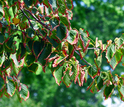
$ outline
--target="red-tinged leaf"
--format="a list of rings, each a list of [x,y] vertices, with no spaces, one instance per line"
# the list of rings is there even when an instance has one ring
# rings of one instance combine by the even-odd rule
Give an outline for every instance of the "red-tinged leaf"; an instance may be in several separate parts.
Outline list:
[[[69,30],[70,27],[70,23],[68,19],[66,18],[68,17],[62,16],[59,17],[61,22],[68,27]]]
[[[33,51],[35,56],[38,57],[39,57],[40,53],[42,52],[45,45],[43,40],[42,39],[39,41],[34,41],[33,44]]]
[[[38,68],[38,64],[36,63],[31,64],[28,68],[28,70],[34,73],[36,73],[36,72]]]
[[[72,45],[73,45],[77,43],[78,41],[78,31],[76,30],[71,30],[68,32],[67,41]]]
[[[29,94],[28,87],[24,84],[20,83],[21,89],[19,93],[21,98],[25,100],[25,101],[29,98]]]
[[[124,99],[124,85],[121,85],[120,89],[119,87],[118,89],[121,95],[121,97],[123,97]]]
[[[70,74],[70,68],[69,70],[68,67],[66,72],[64,71],[65,72],[62,80],[63,80],[63,83],[67,86],[65,87],[69,87],[72,82]]]
[[[78,63],[76,67],[74,64],[76,73],[74,73],[75,77],[74,81],[76,84],[77,79],[78,81],[79,69],[80,68]]]
[[[8,59],[6,59],[3,63],[1,69],[1,71],[5,71],[6,70],[11,66],[12,62],[12,60]]]
[[[58,9],[59,12],[63,14],[64,14],[66,10],[66,6],[64,0],[57,0],[57,4],[59,8]]]
[[[67,7],[69,10],[73,9],[73,1],[71,0],[66,0],[65,3]]]
[[[10,78],[7,78],[6,89],[7,89],[7,93],[12,97],[14,95],[16,88],[14,81],[12,77],[8,77]]]
[[[47,44],[41,53],[38,58],[38,62],[44,66],[45,65],[47,60],[45,59],[49,57],[52,51],[52,45],[51,44]]]
[[[81,47],[81,49],[82,47],[84,54],[87,49],[89,45],[90,40],[88,39],[89,35],[87,31],[86,32],[82,29],[79,30],[80,36],[79,35],[80,40],[79,38],[79,43]]]
[[[102,86],[103,88],[103,79],[99,76],[98,75],[95,79],[96,85],[97,83],[96,88],[99,90],[97,91],[101,90]]]
[[[104,95],[106,100],[109,96],[110,98],[114,90],[114,86],[115,87],[113,83],[112,85],[106,86],[104,90]]]
[[[119,64],[121,60],[123,55],[121,51],[119,50],[118,49],[110,61],[110,63],[109,63],[112,69],[116,69],[114,68]]]
[[[115,38],[115,43],[118,47],[119,48],[124,44],[124,42],[123,44],[124,40],[121,38]]]
[[[19,46],[19,48],[16,55],[17,60],[20,61],[26,54],[26,48],[25,48],[23,43],[20,43]]]
[[[36,60],[34,55],[32,54],[27,54],[25,57],[25,62],[27,66],[29,66],[34,63],[35,59]]]
[[[106,56],[108,62],[110,62],[116,51],[115,45],[113,44],[112,44],[107,47]]]
[[[65,56],[65,57],[63,56],[59,56],[59,57],[55,59],[53,63],[53,67],[57,67],[58,63],[59,64],[69,56]]]
[[[57,0],[47,0],[50,2],[48,2],[52,10],[53,12],[54,10],[54,13],[57,8]]]
[[[59,38],[61,42],[64,38],[66,38],[67,29],[61,22],[60,24],[57,28],[57,33],[56,31],[57,35],[56,34],[57,38]]]
[[[91,66],[90,66],[88,70],[88,74],[92,77],[90,78],[95,78],[99,72],[95,65]]]
[[[28,26],[27,22],[20,22],[19,25],[21,30],[27,29],[28,27]]]
[[[61,81],[62,83],[63,71],[63,66],[59,66],[61,67],[57,67],[53,73],[53,75],[55,79],[57,84],[60,85]]]
[[[54,17],[50,19],[50,23],[52,27],[52,30],[57,28],[59,26],[60,22],[58,18],[59,17]]]

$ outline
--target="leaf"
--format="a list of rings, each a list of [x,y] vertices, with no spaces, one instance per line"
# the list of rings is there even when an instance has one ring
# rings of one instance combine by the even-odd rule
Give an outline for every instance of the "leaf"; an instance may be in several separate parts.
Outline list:
[[[59,7],[58,10],[60,13],[64,14],[66,9],[66,6],[63,0],[58,0],[57,4],[58,4]]]
[[[7,85],[6,83],[7,93],[12,97],[14,95],[16,88],[15,84],[12,78],[7,78]]]
[[[69,56],[64,56],[66,57],[62,56],[60,56],[56,58],[53,63],[53,67],[57,67],[58,63],[59,64]]]
[[[78,41],[78,31],[76,30],[70,30],[67,37],[67,41],[72,45],[77,43]]]
[[[97,91],[101,90],[101,89],[103,86],[103,79],[99,76],[98,75],[95,79],[97,89],[99,90]]]
[[[28,7],[32,5],[33,1],[34,0],[24,0],[24,2],[27,6]]]
[[[106,99],[111,96],[111,95],[113,91],[115,86],[114,85],[113,83],[112,85],[106,86],[104,90],[104,94],[105,98]]]
[[[57,68],[53,73],[53,75],[55,79],[57,84],[60,85],[61,81],[62,81],[63,71],[63,66],[61,66]]]
[[[100,68],[100,67],[102,63],[102,55],[101,55],[96,58],[94,60],[97,67]]]
[[[68,19],[66,18],[68,17],[62,16],[59,17],[61,22],[65,25],[69,27],[67,28],[70,28],[70,23]]]
[[[108,46],[106,54],[106,59],[107,57],[108,62],[110,62],[112,58],[116,51],[115,49],[115,45],[113,44],[112,44]]]
[[[121,85],[120,89],[119,87],[118,89],[122,97],[124,98],[124,85]]]
[[[16,18],[14,18],[12,19],[14,24],[16,25],[20,23],[20,19]]]
[[[25,101],[29,98],[29,94],[28,87],[24,84],[20,83],[21,89],[19,93],[21,98],[25,100]]]
[[[55,11],[57,8],[57,3],[56,2],[58,1],[54,0],[48,0],[50,4],[51,5],[54,12],[55,12]]]
[[[70,71],[67,67],[67,70],[64,75],[62,81],[63,79],[63,81],[67,88],[68,87],[69,87],[72,82],[70,75],[69,76]]]
[[[50,24],[52,25],[52,29],[55,29],[58,25],[59,27],[59,19],[56,17],[54,17],[50,19]]]
[[[0,91],[2,91],[5,85],[5,84],[4,80],[5,81],[0,75]]]
[[[4,14],[2,1],[0,1],[0,21],[2,19]]]
[[[1,71],[5,71],[6,70],[11,66],[12,62],[12,60],[8,59],[6,59],[3,63],[1,69]]]
[[[93,78],[95,78],[95,77],[98,73],[98,71],[95,65],[91,66],[90,66],[88,70],[88,74]]]
[[[36,72],[38,68],[38,64],[36,63],[31,64],[29,67],[28,65],[28,70],[34,73],[36,73]]]
[[[65,5],[66,3],[67,8],[71,10],[73,7],[73,1],[71,0],[66,0]]]
[[[42,52],[39,56],[38,58],[38,62],[44,66],[46,63],[46,59],[50,54],[52,51],[52,46],[53,45],[49,44],[46,46],[45,47]]]
[[[31,28],[27,28],[26,31],[28,35],[29,38],[33,38],[35,34],[34,30]]]
[[[66,31],[67,31],[65,26],[61,23],[60,24],[57,28],[57,35],[56,36],[61,40],[65,38],[66,36]]]
[[[16,55],[17,60],[20,61],[26,54],[26,48],[25,48],[23,43],[20,43],[19,46],[19,48]]]
[[[4,35],[0,33],[0,44],[3,44],[5,39],[4,40]]]
[[[42,39],[39,41],[34,41],[33,44],[33,51],[35,56],[38,57],[40,53],[43,49],[43,48],[45,45],[44,46],[44,41]],[[32,45],[32,44],[31,43],[31,45]],[[30,46],[30,48],[31,48],[31,47]]]
[[[114,68],[115,70],[115,68],[119,63],[121,60],[123,55],[121,51],[119,50],[118,49],[110,61],[110,63],[109,63],[113,70]]]
[[[35,56],[32,54],[27,54],[25,57],[25,62],[27,66],[29,66],[34,63],[35,59]]]

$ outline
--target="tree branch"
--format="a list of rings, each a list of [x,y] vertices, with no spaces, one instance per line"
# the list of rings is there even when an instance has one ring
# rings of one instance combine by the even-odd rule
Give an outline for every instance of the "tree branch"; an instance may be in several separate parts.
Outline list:
[[[91,64],[87,62],[84,58],[82,58],[84,62],[88,64],[89,66],[93,66]],[[75,51],[80,57],[80,52],[79,54],[75,49]]]
[[[49,25],[45,24],[36,18],[35,15],[32,14],[29,10],[25,9],[34,19],[42,25],[47,29],[51,31],[53,31],[47,26]]]

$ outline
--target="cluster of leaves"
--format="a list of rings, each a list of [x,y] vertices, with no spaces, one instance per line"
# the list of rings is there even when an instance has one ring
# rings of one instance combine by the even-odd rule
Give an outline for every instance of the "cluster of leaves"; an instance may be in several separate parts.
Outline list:
[[[76,30],[71,28],[70,20],[72,20],[72,15],[73,1],[71,0],[20,0],[8,0],[4,1],[0,1],[0,55],[1,59],[0,65],[0,80],[1,78],[0,87],[0,92],[1,96],[6,95],[7,97],[12,96],[16,92],[20,100],[24,99],[25,100],[28,98],[29,94],[27,86],[19,81],[18,77],[23,67],[26,67],[30,72],[37,73],[41,68],[45,73],[46,69],[46,66],[50,65],[51,70],[57,84],[60,85],[62,81],[68,88],[73,81],[78,82],[79,86],[83,86],[84,81],[87,81],[88,73],[93,80],[93,81],[87,89],[91,88],[92,93],[96,87],[99,92],[104,86],[104,94],[106,98],[110,97],[115,87],[117,87],[120,94],[120,99],[124,100],[123,90],[124,85],[123,81],[124,77],[116,75],[116,79],[112,76],[110,71],[106,72],[100,70],[102,62],[102,54],[106,52],[106,57],[108,62],[114,70],[117,64],[121,62],[124,53],[124,49],[123,44],[124,44],[124,40],[123,36],[115,39],[113,44],[111,40],[107,41],[107,44],[102,44],[102,41],[96,38],[96,42],[92,42],[89,37],[89,33],[83,29]],[[84,58],[88,51],[90,46],[92,46],[96,57],[94,59],[94,64],[88,63]]]

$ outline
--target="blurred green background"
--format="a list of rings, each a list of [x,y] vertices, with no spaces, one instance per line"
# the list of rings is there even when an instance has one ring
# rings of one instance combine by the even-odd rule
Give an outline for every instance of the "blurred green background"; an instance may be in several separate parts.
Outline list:
[[[22,103],[20,103],[16,95],[9,99],[4,96],[0,99],[0,107],[105,107],[101,104],[104,100],[102,93],[102,91],[98,92],[96,92],[93,94],[89,91],[90,90],[86,91],[87,87],[92,81],[93,80],[89,77],[87,82],[83,84],[85,85],[81,87],[80,87],[76,84],[72,83],[72,84],[69,88],[65,88],[67,87],[62,83],[59,87],[55,82],[55,80],[53,77],[49,68],[48,66],[45,74],[41,69],[41,73],[38,75],[36,75],[30,72],[24,67],[21,72],[20,78],[22,82],[26,84],[29,88],[30,92],[30,97],[26,102],[22,100]],[[96,37],[97,37],[103,41],[104,44],[108,40],[113,39],[121,35],[124,31],[124,17],[123,19],[124,13],[124,0],[73,0],[74,7],[73,10],[73,18],[71,22],[72,28],[76,28],[77,29],[82,28],[88,31],[90,35],[90,38],[94,40],[94,42]],[[113,72],[112,71],[113,77],[115,73],[119,75],[123,74],[123,67],[121,62]],[[107,63],[106,59],[104,57],[103,62],[103,64],[101,68],[101,70],[112,70],[108,64]],[[88,62],[93,63],[94,63],[92,58],[93,56],[93,51],[91,50],[85,58]],[[112,98],[115,96],[118,96],[118,93],[114,94]],[[102,56],[105,57],[105,55]]]

